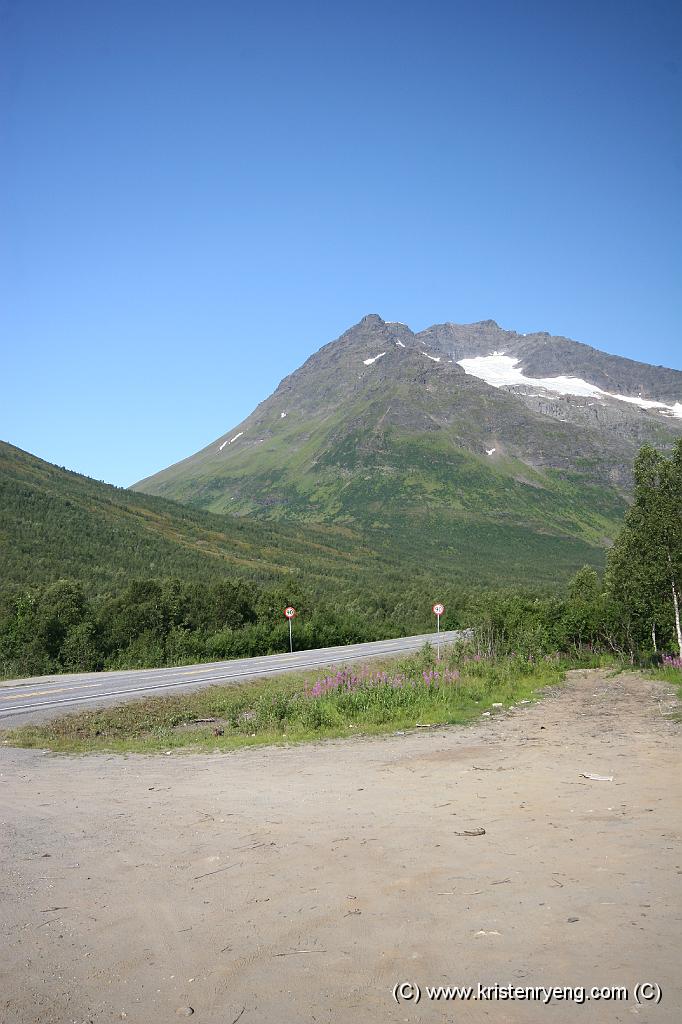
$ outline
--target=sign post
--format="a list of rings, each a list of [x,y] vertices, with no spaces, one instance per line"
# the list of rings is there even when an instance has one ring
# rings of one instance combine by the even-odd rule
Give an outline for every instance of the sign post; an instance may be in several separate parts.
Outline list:
[[[440,660],[440,618],[444,611],[444,605],[441,603],[435,603],[432,607],[433,612],[437,618],[437,660]]]
[[[292,621],[296,614],[296,609],[292,606],[287,606],[284,611],[285,616],[288,620],[289,626],[290,653],[293,653],[292,634]]]

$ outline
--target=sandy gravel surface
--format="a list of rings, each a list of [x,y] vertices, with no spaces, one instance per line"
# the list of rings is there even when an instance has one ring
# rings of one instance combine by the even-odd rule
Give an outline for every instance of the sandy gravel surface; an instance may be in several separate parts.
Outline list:
[[[668,688],[635,676],[572,672],[565,688],[534,704],[469,727],[301,747],[251,750],[226,755],[65,757],[0,748],[1,902],[0,1021],[4,1024],[79,1024],[125,1020],[132,1024],[164,1024],[190,1014],[196,1024],[418,1021],[499,1022],[652,1021],[667,1024],[682,1019],[680,896],[682,892],[680,728],[664,716],[675,703]],[[425,985],[605,986],[655,982],[664,990],[661,1005],[637,1007],[634,1001],[542,1004],[482,1001],[396,1005],[390,992],[399,980]],[[614,782],[589,781],[580,772],[614,775]],[[485,836],[456,835],[482,826]]]

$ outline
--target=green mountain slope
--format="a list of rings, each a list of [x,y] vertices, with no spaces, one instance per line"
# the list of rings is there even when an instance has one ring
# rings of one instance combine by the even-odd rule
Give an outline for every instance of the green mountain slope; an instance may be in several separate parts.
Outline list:
[[[92,592],[108,592],[126,585],[131,577],[175,576],[205,580],[236,576],[258,581],[285,580],[304,572],[307,580],[324,588],[330,580],[344,587],[354,586],[360,576],[386,573],[390,569],[348,529],[321,526],[303,532],[291,526],[251,522],[189,509],[178,504],[108,485],[52,465],[6,443],[0,441],[0,563],[2,567],[2,587],[50,582],[62,577],[85,581]]]
[[[586,562],[600,564],[603,550],[597,545],[470,518],[457,520],[451,535],[444,544],[439,513],[422,509],[416,536],[412,521],[394,522],[392,532],[379,522],[376,526],[369,505],[364,528],[307,523],[256,521],[196,510],[175,502],[110,486],[55,466],[0,441],[0,564],[2,568],[1,589],[73,579],[82,581],[92,595],[121,590],[134,578],[167,577],[206,581],[238,577],[260,583],[281,581],[300,582],[315,592],[341,602],[381,604],[381,592],[396,596],[414,586],[459,583],[468,586],[523,582],[549,584],[563,580]],[[385,500],[385,485],[377,481],[377,502]]]

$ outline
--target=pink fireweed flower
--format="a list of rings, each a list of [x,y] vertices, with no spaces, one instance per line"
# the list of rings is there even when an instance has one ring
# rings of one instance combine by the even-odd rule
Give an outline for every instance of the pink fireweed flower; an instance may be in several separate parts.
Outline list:
[[[459,672],[455,670],[439,670],[434,668],[422,671],[421,677],[407,678],[405,673],[389,674],[384,670],[372,673],[364,665],[359,671],[353,672],[345,668],[340,669],[333,675],[328,675],[317,681],[303,694],[308,698],[317,698],[337,693],[355,694],[359,692],[386,687],[396,690],[408,686],[412,688],[421,687],[436,688],[442,684],[451,684],[459,678]]]

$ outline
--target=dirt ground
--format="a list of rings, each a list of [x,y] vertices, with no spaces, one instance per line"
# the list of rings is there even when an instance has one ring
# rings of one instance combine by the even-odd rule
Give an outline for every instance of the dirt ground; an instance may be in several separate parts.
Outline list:
[[[568,684],[539,703],[486,718],[473,726],[288,748],[259,748],[224,755],[70,757],[0,748],[1,899],[0,1021],[4,1024],[79,1024],[125,1020],[131,1024],[162,1024],[188,1016],[199,1024],[287,1024],[295,1022],[472,1022],[677,1021],[682,1019],[680,896],[682,891],[680,727],[665,717],[676,702],[667,687],[635,676],[592,671],[569,674]],[[629,986],[627,1002],[429,1001],[426,985],[516,986]],[[637,982],[659,983],[661,1004],[637,1006],[632,989]],[[391,991],[399,981],[420,985],[422,1001],[396,1003]],[[583,779],[582,772],[615,776],[612,782]],[[485,835],[457,835],[481,827]]]

